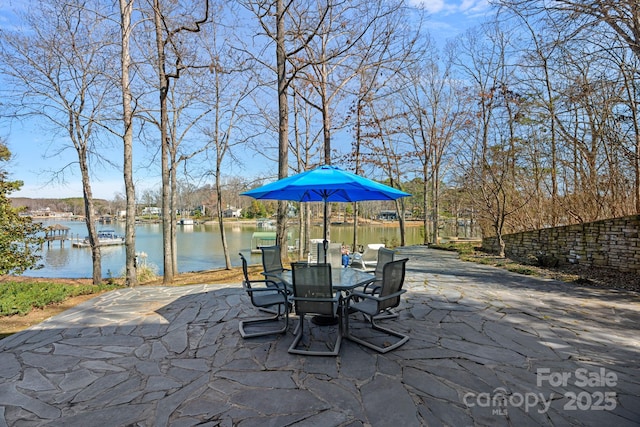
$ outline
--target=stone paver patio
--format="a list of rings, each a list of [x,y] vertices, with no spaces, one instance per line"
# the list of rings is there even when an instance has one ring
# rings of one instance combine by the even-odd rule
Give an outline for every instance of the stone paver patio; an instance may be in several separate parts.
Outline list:
[[[145,287],[118,290],[99,296],[43,323],[0,341],[0,426],[6,426],[370,426],[636,426],[640,424],[640,294],[588,288],[514,274],[499,269],[459,261],[456,254],[419,247],[399,248],[399,255],[409,257],[404,296],[397,319],[386,321],[390,327],[410,334],[410,342],[384,356],[346,340],[337,358],[291,356],[287,351],[297,319],[293,315],[288,334],[242,340],[238,332],[238,319],[261,316],[249,303],[239,284],[178,287]],[[335,329],[315,329],[318,339]]]

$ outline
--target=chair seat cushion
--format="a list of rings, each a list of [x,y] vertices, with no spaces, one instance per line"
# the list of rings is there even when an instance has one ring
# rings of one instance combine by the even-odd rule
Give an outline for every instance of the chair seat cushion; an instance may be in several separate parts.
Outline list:
[[[372,316],[378,313],[378,308],[376,300],[367,299],[363,299],[363,300],[356,302],[351,301],[348,307]]]
[[[267,306],[278,304],[283,304],[283,295],[278,292],[270,293],[266,292],[262,292],[258,295],[256,292],[254,295],[254,301],[255,305],[262,307]]]

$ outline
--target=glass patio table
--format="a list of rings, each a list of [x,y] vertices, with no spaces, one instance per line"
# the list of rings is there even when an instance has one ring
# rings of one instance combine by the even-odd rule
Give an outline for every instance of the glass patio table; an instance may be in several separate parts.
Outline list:
[[[332,285],[333,289],[339,291],[347,293],[357,287],[365,285],[375,280],[376,276],[371,273],[356,269],[347,267],[347,268],[331,268],[332,280]],[[293,290],[293,279],[291,270],[287,270],[272,276],[279,278],[285,285],[288,289]]]
[[[332,288],[347,295],[354,289],[360,286],[363,286],[376,280],[376,275],[360,270],[347,267],[345,268],[331,268],[332,280]],[[289,290],[293,291],[293,282],[292,271],[288,270],[273,276],[280,279]],[[326,325],[337,324],[339,320],[337,317],[323,316],[313,316],[312,320],[315,324],[322,325]]]

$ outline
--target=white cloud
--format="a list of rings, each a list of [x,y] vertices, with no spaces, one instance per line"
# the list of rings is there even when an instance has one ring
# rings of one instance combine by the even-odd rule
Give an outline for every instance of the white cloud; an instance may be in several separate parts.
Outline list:
[[[410,5],[424,9],[428,13],[433,15],[438,14],[445,14],[445,15],[458,13],[469,14],[475,14],[487,11],[490,7],[488,0],[413,0],[409,0]]]
[[[434,14],[442,12],[445,7],[445,0],[410,0],[410,4],[423,9],[429,13]]]
[[[460,12],[467,14],[473,14],[486,13],[492,7],[487,0],[463,0],[459,7]]]

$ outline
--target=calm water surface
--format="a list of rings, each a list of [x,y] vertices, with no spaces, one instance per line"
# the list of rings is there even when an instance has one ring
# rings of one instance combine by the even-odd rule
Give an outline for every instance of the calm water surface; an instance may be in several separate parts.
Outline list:
[[[218,225],[196,225],[178,226],[177,235],[178,271],[183,272],[207,270],[224,267],[225,264]],[[25,272],[24,276],[60,278],[82,278],[91,277],[91,253],[89,248],[75,248],[68,240],[61,248],[59,242],[53,242],[49,247],[45,244],[42,252],[44,268]],[[157,266],[158,274],[162,274],[162,241],[161,224],[141,224],[136,227],[136,252],[146,254],[147,263]],[[244,223],[227,223],[225,229],[232,263],[235,267],[241,265],[238,253],[250,254],[252,233],[256,231],[256,225]],[[102,270],[104,278],[123,276],[125,261],[125,246],[102,247]],[[400,241],[398,227],[367,226],[359,228],[358,237],[359,244]],[[335,226],[331,227],[331,240],[335,242],[353,242],[353,226]],[[70,236],[84,238],[87,234],[84,222],[68,221],[49,221],[43,225],[61,224],[70,227]],[[422,243],[419,227],[406,227],[407,245]],[[115,223],[104,226],[98,225],[98,229],[115,229],[117,234],[124,235],[124,223]],[[322,226],[315,226],[311,238],[322,238]],[[261,263],[260,254],[251,254],[250,263]],[[297,235],[297,229],[289,228],[292,237]]]

